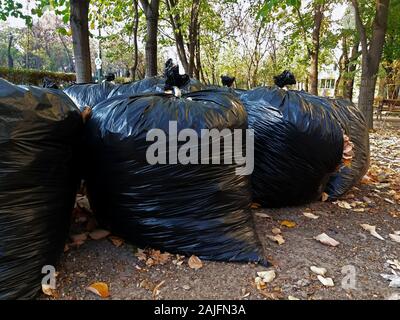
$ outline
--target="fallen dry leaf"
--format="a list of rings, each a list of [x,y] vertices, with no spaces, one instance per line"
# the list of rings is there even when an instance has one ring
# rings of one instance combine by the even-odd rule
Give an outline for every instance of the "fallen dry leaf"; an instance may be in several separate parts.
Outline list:
[[[348,202],[340,200],[336,201],[332,203],[335,204],[342,208],[347,209],[352,209],[352,207]]]
[[[391,204],[396,204],[396,202],[387,198],[383,198],[385,199],[383,200]]]
[[[253,209],[258,209],[262,206],[258,203],[252,202],[254,203],[252,203],[250,208]]]
[[[381,274],[381,276],[385,279],[390,281],[389,287],[398,288],[400,288],[400,272],[399,274],[392,270],[393,275],[387,274]]]
[[[108,237],[110,234],[110,232],[106,230],[102,229],[97,229],[89,233],[89,237],[94,240],[99,240]]]
[[[203,263],[202,262],[197,256],[193,255],[189,258],[188,263],[189,267],[196,270],[201,268],[203,267]]]
[[[267,235],[267,239],[268,238],[273,241],[278,243],[279,245],[283,245],[281,244],[285,243],[285,239],[281,236],[283,235],[278,234],[273,236],[271,235]]]
[[[112,243],[113,245],[117,247],[121,247],[124,243],[124,240],[116,236],[111,236],[108,238]]]
[[[80,234],[76,234],[70,235],[70,239],[74,242],[73,243],[83,242],[82,243],[86,240],[87,240],[87,235],[86,233],[82,233]]]
[[[281,233],[281,230],[278,228],[273,228],[272,231],[272,233],[276,235]]]
[[[137,253],[136,251],[135,255],[138,259],[140,261],[145,261],[147,260],[147,256],[144,250],[139,248],[138,247]]]
[[[256,287],[258,290],[262,290],[266,288],[266,284],[265,283],[262,279],[261,277],[256,277],[254,281],[255,281]]]
[[[288,300],[301,300],[299,298],[292,296],[289,295],[288,298]]]
[[[254,214],[256,215],[256,216],[264,218],[271,218],[271,216],[267,214],[258,212]]]
[[[42,291],[45,295],[57,298],[58,296],[58,294],[55,288],[54,289],[51,285],[47,284],[42,284]]]
[[[296,223],[292,221],[286,220],[284,220],[279,223],[283,226],[284,226],[288,228],[292,228],[296,226]]]
[[[318,275],[325,276],[326,272],[327,274],[327,269],[320,267],[315,266],[311,266],[310,269],[313,272]]]
[[[389,234],[389,237],[394,241],[398,243],[400,243],[400,235],[394,234]]]
[[[399,260],[395,259],[396,260],[389,260],[385,261],[391,266],[391,268],[395,269],[400,270],[400,264]]]
[[[335,247],[340,244],[339,242],[332,238],[327,235],[328,234],[323,233],[315,237],[314,238],[314,239],[326,245],[332,246]]]
[[[154,287],[153,292],[152,290],[152,294],[153,298],[155,298],[160,294],[160,290],[159,290],[161,286],[165,283],[165,280],[162,281]]]
[[[332,287],[334,286],[334,283],[332,279],[330,278],[324,278],[323,276],[319,275],[317,275],[318,280],[325,286]]]
[[[322,202],[326,202],[328,200],[329,196],[327,193],[323,192],[321,196],[321,200]]]
[[[308,218],[314,219],[318,219],[319,217],[319,216],[312,214],[314,213],[308,212],[303,212],[303,215]]]
[[[273,281],[275,279],[276,275],[275,271],[273,270],[269,270],[267,271],[263,271],[257,272],[258,277],[260,277],[264,283],[269,283]]]
[[[106,283],[102,282],[96,282],[92,284],[86,289],[97,295],[103,298],[106,298],[110,296],[108,286]]]
[[[369,232],[370,232],[371,235],[381,240],[386,240],[376,232],[376,226],[374,226],[367,224],[361,224],[361,227],[365,230]]]

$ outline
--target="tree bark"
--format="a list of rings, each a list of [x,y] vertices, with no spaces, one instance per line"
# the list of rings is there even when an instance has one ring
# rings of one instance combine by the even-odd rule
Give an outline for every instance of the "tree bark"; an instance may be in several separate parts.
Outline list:
[[[68,70],[70,72],[75,72],[75,68],[72,57],[71,56],[70,52],[64,40],[62,35],[60,34],[59,33],[59,38],[62,44],[67,56],[68,60],[68,65],[69,63]]]
[[[11,52],[12,45],[13,39],[13,35],[11,34],[9,35],[8,48],[7,52],[8,62],[8,68],[12,68],[14,67],[14,63],[13,58]]]
[[[316,4],[314,10],[314,24],[312,34],[312,49],[310,55],[310,62],[311,60],[309,77],[310,79],[310,89],[311,87],[310,93],[318,96],[318,69],[320,42],[320,33],[323,17],[323,4]]]
[[[189,55],[189,61],[188,74],[191,78],[193,76],[195,65],[195,52],[197,43],[198,25],[198,20],[200,4],[200,0],[193,0],[192,3],[191,11],[191,15],[189,29],[189,43],[188,47]]]
[[[91,58],[90,53],[88,20],[89,4],[90,0],[70,0],[70,23],[72,32],[73,48],[75,60],[76,78],[78,83],[92,82]]]
[[[170,21],[172,26],[175,39],[176,48],[178,53],[179,58],[186,73],[190,72],[189,71],[189,64],[187,59],[184,39],[182,31],[181,18],[178,12],[174,12],[172,15],[172,9],[173,11],[178,3],[174,0],[166,0],[166,4],[169,15]]]
[[[357,0],[351,0],[355,10],[356,26],[360,34],[362,53],[362,69],[360,93],[358,103],[359,107],[366,117],[368,128],[373,129],[373,106],[377,74],[381,57],[382,55],[386,32],[390,0],[376,0],[376,8],[371,39],[369,44],[368,42],[366,28],[362,21],[361,17],[360,8]]]
[[[347,72],[344,86],[343,91],[343,97],[349,99],[351,102],[353,98],[354,84],[355,73],[357,66],[356,62],[360,54],[359,50],[359,46],[360,40],[356,39],[354,42],[349,60],[349,63],[347,67]]]
[[[145,51],[146,69],[146,77],[152,77],[157,75],[157,38],[158,30],[159,10],[160,0],[140,0],[146,17],[146,26],[147,30],[146,39]]]
[[[136,76],[139,56],[138,55],[138,41],[137,37],[138,35],[139,17],[138,4],[138,0],[133,0],[134,14],[134,18],[133,33],[134,53],[134,63],[131,69],[131,73],[132,81],[136,81]]]
[[[195,74],[195,78],[199,80],[200,80],[200,78],[202,73],[201,58],[200,41],[200,37],[198,34],[197,39],[196,51],[195,53],[196,57]],[[200,24],[199,22],[198,30],[200,30]],[[204,74],[203,77],[204,79]]]

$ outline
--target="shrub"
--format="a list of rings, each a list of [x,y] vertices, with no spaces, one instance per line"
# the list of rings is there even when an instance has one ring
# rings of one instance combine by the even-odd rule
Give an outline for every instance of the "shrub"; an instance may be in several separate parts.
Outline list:
[[[49,72],[49,71],[29,69],[22,69],[12,68],[0,67],[0,77],[5,79],[15,84],[34,85],[42,85],[43,80],[46,76],[51,79],[59,85],[62,85],[67,83],[76,81],[76,77],[75,74],[71,73]]]

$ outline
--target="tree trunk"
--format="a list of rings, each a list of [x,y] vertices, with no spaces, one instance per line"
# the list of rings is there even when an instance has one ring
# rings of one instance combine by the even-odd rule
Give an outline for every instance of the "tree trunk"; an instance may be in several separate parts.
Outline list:
[[[200,80],[202,67],[201,64],[201,57],[200,42],[200,38],[198,34],[197,38],[196,53],[195,52],[196,58],[195,74],[195,78],[199,80]],[[199,22],[198,30],[200,30],[200,24]],[[204,76],[203,77],[204,79]]]
[[[172,26],[175,39],[176,48],[178,53],[179,58],[186,73],[190,72],[189,71],[189,64],[187,59],[185,46],[184,39],[182,32],[182,28],[181,19],[179,13],[177,12],[174,14],[171,13],[177,4],[178,3],[174,0],[166,0],[166,4],[169,15],[170,21]]]
[[[70,52],[61,34],[59,34],[59,38],[62,44],[67,56],[69,66],[67,67],[69,68],[68,71],[71,72],[75,72],[75,68],[72,57],[71,56]]]
[[[77,84],[78,83],[92,82],[91,58],[90,53],[89,37],[88,18],[89,4],[90,0],[70,0],[70,22],[72,33],[73,47],[74,53]]]
[[[367,33],[361,18],[359,5],[357,0],[352,0],[355,11],[356,25],[360,35],[362,51],[362,71],[360,91],[359,99],[358,103],[360,108],[364,114],[367,121],[368,128],[373,129],[373,106],[377,74],[384,44],[388,17],[390,0],[376,0],[376,8],[373,26],[373,30],[370,42],[368,44]]]
[[[320,34],[321,26],[323,18],[323,5],[317,4],[314,9],[314,25],[312,35],[312,48],[310,56],[311,63],[310,68],[310,76],[309,74],[310,82],[310,86],[311,88],[310,93],[318,96],[318,62],[319,58],[320,40]]]
[[[13,40],[13,36],[11,33],[9,36],[8,48],[7,52],[8,62],[8,68],[12,68],[14,67],[14,63],[11,52],[12,44]]]
[[[335,89],[334,93],[335,97],[343,96],[344,88],[343,81],[345,77],[345,75],[344,75],[347,71],[347,70],[349,63],[348,52],[347,39],[345,35],[343,35],[342,42],[342,54],[339,60],[339,76],[335,84]]]
[[[137,38],[138,32],[139,21],[138,0],[133,0],[134,12],[134,17],[133,34],[134,54],[134,63],[132,68],[131,69],[131,73],[132,81],[135,81],[136,77],[137,70],[138,64],[138,60],[139,56],[138,55],[138,42]]]
[[[146,37],[145,53],[146,67],[146,77],[152,77],[157,75],[157,38],[158,30],[159,8],[160,0],[140,0],[146,17],[146,26],[147,30]]]
[[[368,75],[363,75],[361,78],[361,83],[359,95],[359,99],[358,101],[359,107],[366,117],[367,123],[368,128],[373,128],[373,104],[375,89],[376,81],[376,77],[372,77]]]
[[[360,40],[357,38],[354,42],[349,60],[349,63],[347,67],[344,87],[343,90],[343,97],[349,99],[351,102],[353,98],[354,84],[355,73],[357,66],[357,60],[360,54],[359,49],[359,44]]]
[[[200,4],[200,0],[193,0],[192,5],[191,11],[191,15],[189,29],[189,63],[189,67],[188,74],[191,78],[193,76],[195,65],[195,51],[197,43],[198,25],[198,20]]]

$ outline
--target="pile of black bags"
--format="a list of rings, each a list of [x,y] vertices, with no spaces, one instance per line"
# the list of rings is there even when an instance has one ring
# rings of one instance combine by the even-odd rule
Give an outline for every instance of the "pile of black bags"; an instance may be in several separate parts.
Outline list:
[[[46,265],[55,265],[63,250],[70,222],[70,215],[73,207],[77,183],[77,179],[73,156],[81,134],[82,122],[79,110],[67,96],[58,90],[33,87],[20,87],[0,79],[0,299],[26,299],[33,298],[41,288],[42,268]]]
[[[108,83],[74,85],[64,91],[46,88],[16,86],[0,79],[0,299],[32,298],[40,288],[42,266],[55,264],[63,249],[78,181],[84,171],[91,206],[102,226],[142,247],[148,246],[173,253],[196,255],[203,259],[267,263],[263,257],[261,246],[254,228],[250,207],[253,200],[269,208],[307,203],[319,199],[324,190],[332,200],[340,197],[362,178],[368,168],[369,156],[368,133],[363,115],[353,104],[345,100],[317,97],[304,92],[288,91],[275,87],[263,87],[248,91],[224,87],[207,88],[198,81],[180,74],[177,66],[169,62],[164,77],[155,77],[121,85]],[[208,164],[184,164],[168,161],[164,164],[150,164],[147,155],[150,147],[161,146],[164,139],[149,142],[146,135],[155,128],[165,133],[165,149],[156,156],[170,160],[173,149],[179,152],[186,142],[180,141],[170,152],[170,127],[171,121],[177,124],[177,134],[183,129],[194,129],[200,137],[203,129],[236,130],[243,132],[241,155],[246,154],[246,128],[255,129],[254,171],[251,176],[238,174],[237,169],[242,166],[236,163],[212,164],[214,155],[209,149]],[[82,109],[87,105],[94,108],[82,134]],[[296,81],[289,72],[274,80],[282,87]],[[203,160],[203,141],[199,137],[195,144],[199,163]],[[350,144],[353,154],[351,161],[344,161],[343,155]],[[225,150],[221,148],[218,155],[223,160]],[[78,169],[77,156],[81,164]]]
[[[87,124],[85,137],[90,166],[87,179],[89,198],[93,209],[102,223],[115,233],[128,239],[141,246],[149,246],[170,252],[190,255],[194,254],[204,259],[234,261],[263,261],[260,246],[254,230],[250,211],[251,193],[249,176],[236,174],[237,164],[212,165],[212,153],[210,153],[210,164],[149,164],[146,158],[146,151],[153,142],[146,141],[146,134],[152,129],[162,129],[166,134],[169,142],[169,121],[176,121],[178,131],[189,128],[194,129],[200,135],[202,129],[240,129],[244,131],[247,127],[247,114],[239,100],[227,93],[208,91],[201,91],[178,97],[165,94],[153,94],[133,96],[116,96],[96,106],[93,111],[93,116]],[[201,141],[197,141],[196,147],[200,156]],[[243,138],[243,149],[246,144]]]

